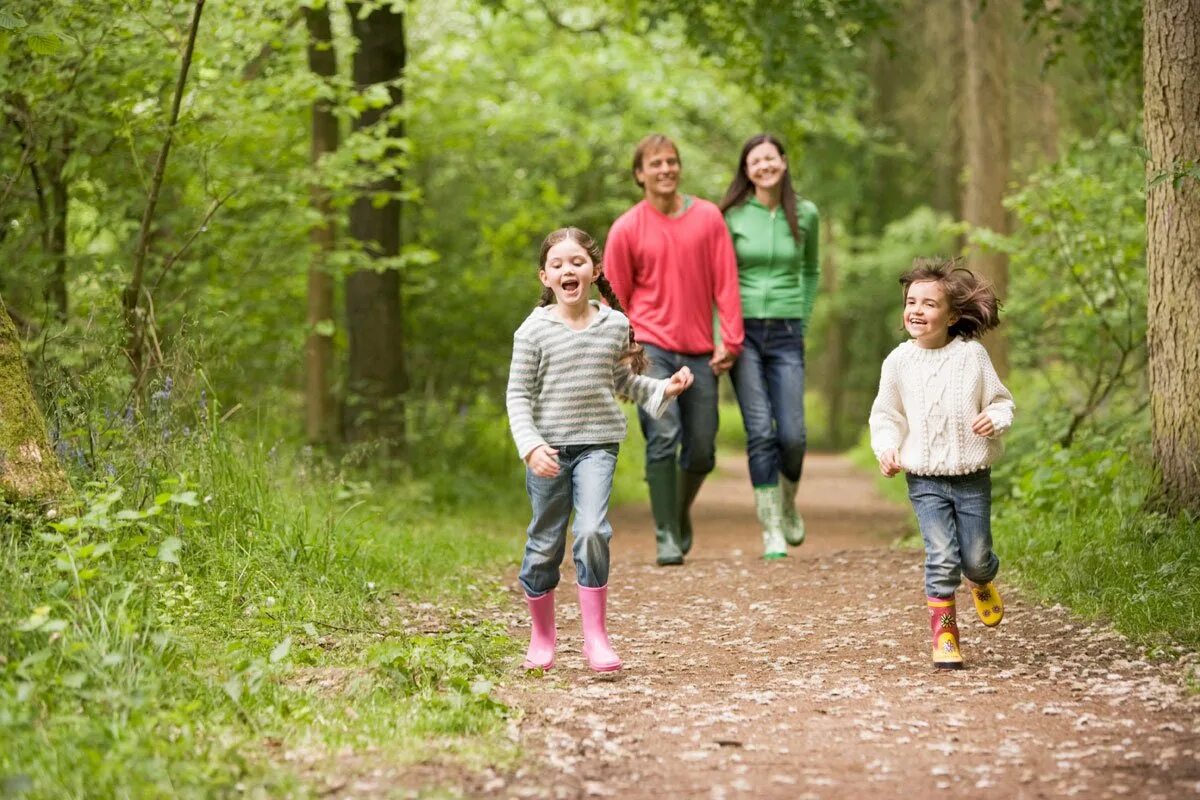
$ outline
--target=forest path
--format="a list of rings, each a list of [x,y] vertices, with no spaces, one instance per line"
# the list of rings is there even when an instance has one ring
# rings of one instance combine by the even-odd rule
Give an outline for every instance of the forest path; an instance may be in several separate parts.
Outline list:
[[[517,798],[757,798],[934,797],[949,789],[957,796],[1020,798],[1200,797],[1200,698],[1181,687],[1179,666],[1149,664],[1124,639],[1104,626],[1082,624],[1063,610],[1029,603],[1000,577],[1007,607],[1002,625],[988,630],[978,621],[968,595],[958,596],[966,670],[940,673],[929,665],[927,614],[922,600],[922,553],[887,547],[910,514],[880,498],[870,479],[841,456],[812,455],[807,463],[798,503],[808,523],[809,541],[786,559],[764,563],[743,460],[724,458],[697,499],[695,548],[684,567],[656,568],[650,515],[645,503],[614,509],[614,561],[610,581],[610,632],[626,669],[609,677],[591,674],[583,663],[572,569],[567,563],[558,596],[560,644],[556,669],[544,676],[516,674],[499,695],[523,713],[513,727],[527,758],[513,774],[473,775],[458,788],[469,796]],[[504,616],[522,641],[529,630],[524,613]]]

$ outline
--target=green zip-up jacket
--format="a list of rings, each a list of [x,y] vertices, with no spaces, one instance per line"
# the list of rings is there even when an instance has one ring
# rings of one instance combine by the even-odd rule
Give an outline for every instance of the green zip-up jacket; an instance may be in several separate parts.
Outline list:
[[[796,244],[781,206],[771,211],[752,196],[744,202],[726,211],[725,218],[732,237],[737,259],[743,317],[747,319],[809,319],[818,289],[820,272],[818,259],[819,215],[816,206],[808,200],[797,198],[797,215],[803,241]]]

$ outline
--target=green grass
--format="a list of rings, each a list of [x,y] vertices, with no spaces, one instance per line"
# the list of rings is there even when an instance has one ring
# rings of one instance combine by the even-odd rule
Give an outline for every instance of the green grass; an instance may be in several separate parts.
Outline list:
[[[526,505],[520,485],[507,477],[475,478],[456,503],[434,501],[455,482],[447,475],[372,484],[310,459],[280,459],[270,450],[211,427],[169,440],[134,436],[114,457],[140,450],[110,478],[83,489],[81,505],[51,521],[10,510],[0,535],[0,795],[36,797],[140,797],[303,796],[313,789],[272,754],[295,748],[318,762],[348,747],[391,767],[430,758],[504,763],[516,756],[502,729],[508,712],[491,691],[518,651],[503,629],[477,619],[479,607],[507,602],[499,575],[518,560]]]

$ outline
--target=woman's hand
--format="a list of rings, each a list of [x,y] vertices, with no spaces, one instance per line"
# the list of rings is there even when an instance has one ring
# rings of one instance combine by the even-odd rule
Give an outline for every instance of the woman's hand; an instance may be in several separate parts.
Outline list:
[[[729,371],[736,359],[736,356],[730,354],[722,344],[716,346],[709,363],[714,375],[719,376]]]
[[[692,385],[694,377],[688,366],[684,366],[668,379],[668,383],[664,391],[665,398],[675,398]]]
[[[899,460],[898,451],[894,448],[889,448],[880,454],[878,461],[881,473],[886,477],[891,478],[902,470]]]
[[[558,452],[545,443],[535,448],[525,457],[525,461],[532,472],[538,477],[547,478],[556,477],[561,471],[556,457]]]
[[[994,435],[995,431],[995,427],[993,422],[989,415],[985,412],[981,412],[972,422],[972,431],[976,434],[982,437],[990,437]]]

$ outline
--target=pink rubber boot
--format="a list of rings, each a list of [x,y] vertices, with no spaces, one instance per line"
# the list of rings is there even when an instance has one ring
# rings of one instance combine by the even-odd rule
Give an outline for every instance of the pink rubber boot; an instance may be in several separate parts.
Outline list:
[[[550,670],[554,665],[556,641],[557,637],[555,622],[554,589],[536,598],[525,595],[532,622],[531,640],[522,666],[526,669],[535,669]]]
[[[623,665],[621,660],[612,649],[606,629],[606,612],[607,586],[595,588],[578,586],[584,644],[583,653],[591,670],[599,672],[609,672],[621,669]]]

